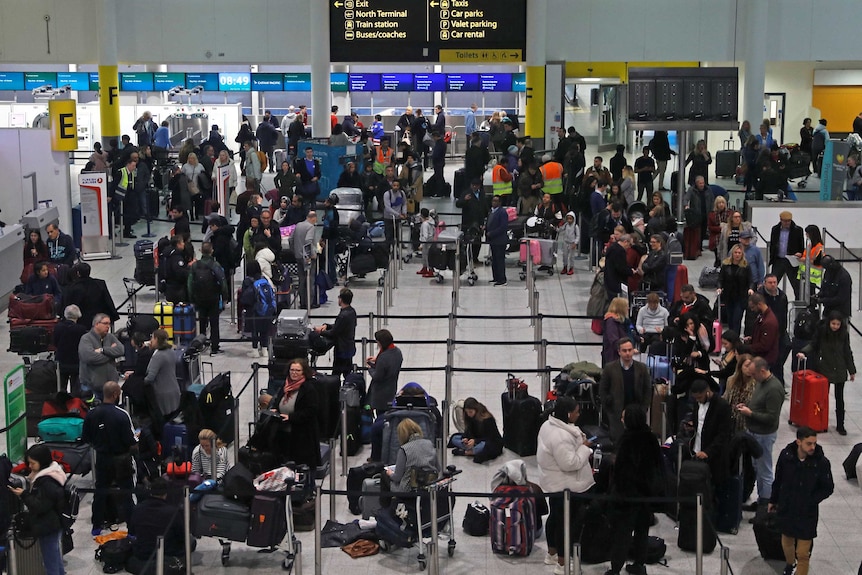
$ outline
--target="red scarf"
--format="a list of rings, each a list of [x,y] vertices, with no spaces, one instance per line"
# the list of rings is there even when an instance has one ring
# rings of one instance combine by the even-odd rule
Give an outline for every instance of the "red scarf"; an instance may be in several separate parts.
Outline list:
[[[296,380],[291,382],[290,377],[286,378],[285,384],[283,389],[285,398],[289,397],[289,395],[300,388],[305,381],[305,377],[303,376]]]

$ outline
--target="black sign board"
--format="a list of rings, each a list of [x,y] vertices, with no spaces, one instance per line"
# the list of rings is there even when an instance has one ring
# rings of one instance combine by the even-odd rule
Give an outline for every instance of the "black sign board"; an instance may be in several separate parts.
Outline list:
[[[430,62],[517,63],[523,61],[526,47],[526,0],[328,0],[330,13],[330,61],[335,62]]]

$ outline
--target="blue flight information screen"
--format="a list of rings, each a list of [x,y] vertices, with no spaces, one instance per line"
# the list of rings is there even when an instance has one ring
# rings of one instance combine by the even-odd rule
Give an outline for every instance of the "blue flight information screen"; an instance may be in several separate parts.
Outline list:
[[[493,74],[479,74],[480,90],[486,92],[512,92],[512,74],[508,73],[495,73]]]
[[[478,74],[474,73],[467,73],[465,74],[448,74],[446,90],[453,92],[479,92],[479,83]]]
[[[228,73],[219,73],[219,91],[251,91],[251,74],[248,72],[230,72]]]
[[[382,91],[392,91],[405,92],[413,90],[413,75],[408,73],[398,73],[394,74],[381,74],[381,80],[380,82]]]
[[[57,81],[58,87],[67,86],[76,91],[86,91],[90,90],[89,74],[85,72],[57,72]]]
[[[251,76],[251,89],[255,91],[283,91],[283,75],[280,73],[253,73]]]
[[[186,73],[186,87],[192,89],[198,86],[202,86],[205,91],[219,91],[219,77],[218,73]]]
[[[290,92],[311,92],[311,77],[309,73],[285,73],[283,76],[283,90]]]
[[[167,91],[178,86],[185,88],[185,84],[186,78],[184,73],[170,72],[166,73],[153,73],[154,81],[154,89],[157,91]]]
[[[415,91],[428,92],[440,91],[441,92],[446,90],[446,74],[440,73],[431,73],[427,74],[414,74],[414,84],[413,88]]]
[[[31,90],[46,85],[50,85],[57,88],[57,74],[54,72],[24,72],[24,90]]]
[[[153,91],[154,89],[153,73],[120,73],[120,91]]]
[[[512,75],[512,92],[526,92],[526,77],[525,73],[516,73]]]
[[[24,76],[23,72],[0,72],[0,90],[6,90],[10,91],[15,90],[24,90]]]
[[[350,73],[348,81],[350,91],[363,92],[380,91],[381,83],[381,78],[379,74],[354,74]]]

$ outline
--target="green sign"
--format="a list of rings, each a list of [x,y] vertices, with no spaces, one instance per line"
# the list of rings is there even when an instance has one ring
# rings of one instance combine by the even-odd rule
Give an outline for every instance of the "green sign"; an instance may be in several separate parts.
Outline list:
[[[24,366],[20,365],[7,374],[4,380],[5,410],[5,422],[4,427],[8,427],[6,431],[6,451],[9,458],[13,463],[23,460],[27,446],[26,419],[24,417],[26,408],[25,387],[25,377],[26,371]]]

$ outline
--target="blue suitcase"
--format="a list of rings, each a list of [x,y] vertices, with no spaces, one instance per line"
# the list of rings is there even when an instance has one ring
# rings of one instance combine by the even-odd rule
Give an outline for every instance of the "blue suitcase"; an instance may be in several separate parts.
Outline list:
[[[186,345],[196,336],[196,313],[193,304],[178,304],[173,307],[173,331],[174,337],[179,344]]]

